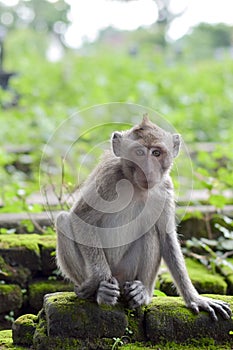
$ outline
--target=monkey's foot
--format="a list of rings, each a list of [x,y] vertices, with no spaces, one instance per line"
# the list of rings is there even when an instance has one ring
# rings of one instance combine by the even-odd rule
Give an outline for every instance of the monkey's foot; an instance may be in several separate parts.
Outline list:
[[[110,280],[106,281],[101,281],[98,289],[96,299],[98,304],[102,304],[115,305],[117,302],[120,295],[120,291],[118,281],[115,279],[117,278],[112,277]]]
[[[197,314],[200,310],[207,311],[210,315],[213,320],[216,321],[218,320],[216,313],[220,314],[224,319],[229,319],[231,316],[231,311],[230,307],[228,303],[222,301],[199,296],[197,299],[189,303],[187,306],[191,309]]]
[[[124,287],[124,295],[128,303],[129,307],[133,309],[139,307],[139,306],[148,304],[150,300],[150,298],[146,289],[146,288],[141,281],[136,280],[134,281],[125,283],[123,289]]]

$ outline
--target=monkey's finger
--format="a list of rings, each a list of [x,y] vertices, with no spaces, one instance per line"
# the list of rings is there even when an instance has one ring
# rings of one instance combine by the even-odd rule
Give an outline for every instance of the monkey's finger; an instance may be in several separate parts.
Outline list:
[[[213,307],[208,304],[210,303],[205,303],[203,306],[202,304],[200,308],[204,311],[207,311],[210,315],[210,316],[215,322],[218,321],[218,318],[215,311]]]
[[[142,293],[137,295],[129,301],[129,307],[133,309],[134,309],[141,306],[141,305],[145,304],[145,299],[146,301],[145,295]]]
[[[129,282],[125,282],[124,287],[125,292],[128,293],[130,292],[128,291],[131,291],[139,287],[139,286],[143,286],[144,287],[144,285],[142,283],[142,282],[135,280],[136,281]]]
[[[106,281],[102,281],[99,286],[99,288],[100,288],[104,287],[109,289],[112,290],[120,290],[119,286],[116,284],[112,284]]]
[[[143,285],[139,285],[139,287],[138,285],[136,289],[135,287],[132,291],[131,289],[127,291],[126,295],[127,295],[128,298],[132,298],[138,295],[139,295],[145,291],[145,287]]]
[[[97,299],[96,299],[98,304],[116,305],[114,304],[116,304],[118,300],[117,297],[113,297],[105,294],[99,293],[97,295]]]
[[[100,294],[108,296],[112,298],[116,297],[117,299],[120,295],[120,291],[116,290],[110,290],[106,288],[102,288],[98,290],[98,294],[99,292]]]
[[[105,281],[102,281],[99,286],[98,291],[100,293],[110,295],[108,296],[119,297],[120,295],[120,290],[118,286],[116,285],[111,284]]]
[[[229,317],[228,318],[232,315],[232,312],[229,304],[220,300],[214,300],[214,304],[219,306],[227,313]]]
[[[226,309],[223,309],[225,308],[221,305],[216,303],[211,303],[211,307],[216,311],[225,319],[229,319],[231,316]]]

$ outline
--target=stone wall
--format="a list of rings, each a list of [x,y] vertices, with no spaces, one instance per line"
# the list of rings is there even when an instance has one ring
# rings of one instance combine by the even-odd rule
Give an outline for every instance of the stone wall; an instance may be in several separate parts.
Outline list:
[[[37,313],[42,307],[44,294],[63,291],[72,291],[74,286],[62,280],[58,273],[56,266],[55,257],[56,235],[22,234],[2,235],[0,237],[0,329],[6,329],[10,327],[12,320],[20,315],[27,313]],[[224,295],[229,294],[233,294],[233,271],[229,270],[224,277],[218,274],[213,274],[198,262],[191,259],[186,259],[186,263],[192,282],[200,293],[211,293]],[[177,296],[170,273],[167,270],[163,265],[158,277],[156,288],[164,292],[169,296]]]
[[[11,327],[11,323],[12,319],[26,312],[36,313],[41,309],[43,302],[43,296],[48,293],[59,291],[69,291],[73,290],[73,286],[57,277],[57,271],[55,259],[55,253],[56,239],[55,235],[20,234],[18,235],[13,234],[11,235],[0,235],[0,329],[5,329]]]
[[[144,344],[144,348],[150,344],[158,344],[162,342],[168,342],[185,343],[194,341],[197,342],[203,339],[210,339],[217,344],[223,344],[232,342],[233,319],[224,320],[219,316],[218,322],[213,322],[208,314],[205,312],[195,315],[185,307],[183,301],[178,297],[162,297],[154,298],[152,302],[149,306],[140,308],[136,310],[125,309],[123,304],[112,307],[104,306],[100,306],[95,303],[81,300],[72,292],[48,294],[44,298],[43,310],[37,316],[33,315],[25,315],[16,320],[13,325],[13,343],[27,348],[33,345],[33,350],[78,350],[113,349],[114,343],[120,339],[121,343],[131,343],[138,341]],[[230,303],[233,308],[233,302],[232,297],[212,296]]]

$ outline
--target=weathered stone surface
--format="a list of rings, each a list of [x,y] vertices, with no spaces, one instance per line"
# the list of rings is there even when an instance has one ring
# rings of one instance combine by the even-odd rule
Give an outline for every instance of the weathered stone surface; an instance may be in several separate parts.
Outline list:
[[[162,341],[174,341],[183,343],[194,339],[207,338],[211,338],[220,343],[228,342],[232,341],[232,336],[230,333],[233,329],[233,319],[224,320],[219,316],[219,322],[213,322],[209,315],[205,312],[201,312],[197,315],[195,315],[185,307],[181,298],[167,297],[163,298],[155,298],[149,308],[146,314],[146,332],[148,339],[155,343],[158,343]],[[232,297],[214,296],[209,296],[223,300],[231,304],[231,307],[233,307]]]
[[[116,337],[120,337],[124,335],[127,324],[127,318],[122,306],[111,307],[105,306],[100,306],[93,302],[84,301],[77,298],[75,294],[67,292],[68,293],[58,293],[46,295],[44,299],[44,306],[47,322],[47,328],[48,336],[71,337],[83,339],[89,338],[91,339],[105,337],[109,338]]]
[[[41,266],[40,254],[39,247],[37,241],[37,235],[0,235],[0,254],[9,265],[13,266],[22,266],[29,269],[33,272],[39,270]]]
[[[171,342],[184,343],[191,341],[203,339],[210,339],[218,344],[224,344],[232,341],[231,331],[233,330],[233,319],[223,320],[220,316],[218,322],[214,323],[210,317],[206,312],[202,312],[198,315],[194,315],[191,311],[186,308],[181,298],[175,297],[160,297],[154,298],[151,304],[147,306],[134,311],[126,309],[121,305],[111,307],[99,306],[95,303],[78,299],[74,293],[56,293],[48,294],[44,299],[44,309],[38,314],[38,320],[33,316],[26,315],[25,318],[20,317],[15,323],[13,327],[14,331],[14,340],[15,344],[23,344],[24,334],[30,328],[28,346],[32,346],[36,350],[72,350],[111,349],[116,338],[125,339],[129,342],[136,340],[140,340],[145,342],[145,349],[147,344],[146,341],[152,342],[156,344],[163,342]],[[233,309],[233,302],[232,297],[214,296],[208,295],[211,297],[220,299],[230,303]],[[36,327],[32,341],[33,326],[37,326]]]
[[[21,316],[13,323],[12,327],[12,331],[13,341],[15,344],[22,345],[26,345],[30,346],[33,342],[33,338],[35,331],[38,318],[37,316],[30,314],[25,315]]]
[[[227,292],[227,284],[223,276],[217,274],[213,274],[209,271],[201,264],[193,259],[187,258],[185,260],[189,275],[194,285],[200,294],[211,293],[225,295]],[[171,276],[167,271],[166,273],[162,273],[159,277],[159,287],[166,295],[171,296],[176,296],[178,295]]]
[[[25,268],[21,266],[16,266],[14,267],[6,263],[4,259],[0,255],[0,280],[4,281],[11,284],[17,284],[24,288],[27,284],[27,282],[31,276],[31,271],[27,268]]]
[[[41,267],[42,273],[44,276],[48,276],[52,274],[53,271],[57,268],[55,255],[56,243],[56,235],[50,235],[52,236],[47,236],[44,240],[42,235],[39,241],[39,245],[41,258]]]
[[[0,237],[0,254],[7,264],[12,267],[16,267],[20,266],[29,269],[33,273],[40,271],[46,276],[51,274],[56,268],[55,255],[56,239],[56,235],[21,234],[15,235],[10,235],[2,234]]]
[[[0,227],[10,229],[14,228],[15,229],[17,233],[21,233],[23,234],[27,231],[26,227],[22,224],[23,221],[28,220],[29,220],[29,217],[27,213],[1,213],[0,216]],[[47,212],[43,212],[41,213],[31,213],[31,217],[34,223],[35,222],[40,227],[51,226],[52,222],[51,217],[50,219]],[[41,233],[41,231],[37,230],[36,226],[35,228],[35,232]],[[58,212],[54,212],[54,217],[56,217]]]
[[[47,332],[47,326],[46,317],[44,311],[40,312],[38,317],[39,321],[34,334],[33,341],[33,349],[36,350],[78,350],[107,350],[111,349],[115,339],[105,338],[97,338],[93,339],[87,338],[83,339],[79,339],[72,337],[67,338],[63,336],[61,337],[58,336],[48,337]]]
[[[7,285],[4,284],[0,285],[0,314],[14,310],[17,310],[21,308],[23,300],[21,289],[18,285]]]
[[[45,294],[57,292],[69,291],[73,291],[74,287],[73,288],[73,284],[69,284],[63,281],[55,280],[39,280],[31,283],[28,288],[28,296],[29,306],[32,308],[33,312],[39,312],[43,305],[43,299]]]

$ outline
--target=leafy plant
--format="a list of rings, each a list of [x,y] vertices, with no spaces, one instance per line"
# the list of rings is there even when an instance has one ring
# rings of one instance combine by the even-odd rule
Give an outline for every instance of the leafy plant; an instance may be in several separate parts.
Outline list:
[[[202,238],[198,239],[194,237],[191,239],[186,241],[183,250],[184,254],[193,258],[197,260],[209,269],[214,273],[217,271],[224,275],[224,276],[228,274],[233,272],[233,261],[228,260],[229,257],[233,256],[233,224],[233,220],[225,216],[224,219],[226,223],[232,227],[229,229],[222,225],[217,223],[215,225],[217,229],[222,233],[217,239],[211,239]]]

